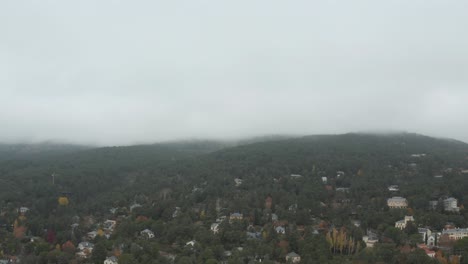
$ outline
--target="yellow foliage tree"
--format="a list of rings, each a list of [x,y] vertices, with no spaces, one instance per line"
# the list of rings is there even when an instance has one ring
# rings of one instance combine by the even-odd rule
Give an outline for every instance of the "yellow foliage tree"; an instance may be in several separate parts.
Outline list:
[[[69,201],[67,197],[66,196],[63,196],[59,197],[58,201],[59,205],[63,206],[67,206],[69,203]]]

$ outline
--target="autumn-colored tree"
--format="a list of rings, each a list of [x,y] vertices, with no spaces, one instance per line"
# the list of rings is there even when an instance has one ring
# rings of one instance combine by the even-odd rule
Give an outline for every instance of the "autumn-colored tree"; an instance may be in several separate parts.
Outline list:
[[[356,243],[352,237],[347,235],[346,229],[342,228],[339,230],[335,228],[334,228],[326,234],[326,241],[328,242],[330,251],[335,254],[339,253],[342,254],[351,254],[356,252],[356,247],[357,249]]]
[[[69,240],[62,245],[62,250],[65,252],[72,254],[75,252],[75,247],[73,243]]]

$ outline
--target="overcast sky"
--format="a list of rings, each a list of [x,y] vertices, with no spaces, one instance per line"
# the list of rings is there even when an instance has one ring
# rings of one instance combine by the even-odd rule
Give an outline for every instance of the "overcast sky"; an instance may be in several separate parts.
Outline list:
[[[191,138],[232,138],[271,134],[317,134],[375,130],[401,130],[468,141],[468,1],[432,0],[306,1],[245,0],[223,1],[218,0],[158,1],[62,1],[27,1],[14,0],[0,2],[0,141],[12,142],[49,140],[107,145],[117,145]]]

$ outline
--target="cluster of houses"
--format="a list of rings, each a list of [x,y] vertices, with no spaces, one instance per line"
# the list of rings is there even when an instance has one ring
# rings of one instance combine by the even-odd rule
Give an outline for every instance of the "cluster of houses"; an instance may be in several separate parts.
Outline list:
[[[449,243],[453,243],[453,242],[463,238],[468,237],[468,228],[456,228],[451,224],[447,224],[445,228],[440,232],[433,232],[428,228],[418,228],[418,232],[421,236],[422,243],[417,244],[418,248],[422,249],[430,257],[435,257],[434,247],[444,248],[438,241],[446,241]],[[394,209],[403,209],[408,207],[408,202],[406,198],[397,196],[387,199],[387,207]],[[449,212],[454,212],[458,213],[460,211],[460,207],[458,207],[458,199],[451,197],[439,200],[442,201],[444,211]],[[379,238],[375,232],[368,230],[366,236],[363,236],[363,240],[366,244],[367,247],[373,247],[379,240]],[[414,222],[415,220],[413,216],[407,215],[401,220],[395,222],[395,227],[401,230],[405,229],[410,222]],[[387,189],[392,192],[399,191],[398,185],[391,185]],[[440,201],[430,201],[430,208],[435,209],[438,205]]]

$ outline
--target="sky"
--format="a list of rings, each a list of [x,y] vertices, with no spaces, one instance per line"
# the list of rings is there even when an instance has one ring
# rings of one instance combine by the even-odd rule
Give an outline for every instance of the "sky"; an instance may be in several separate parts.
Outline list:
[[[88,144],[119,145],[197,138],[227,139],[279,134],[298,135],[346,133],[356,131],[405,131],[468,141],[468,1],[397,0],[305,1],[249,0],[126,1],[108,0],[53,1],[41,0],[29,1],[15,0],[0,2],[0,142],[30,142],[53,141]]]

